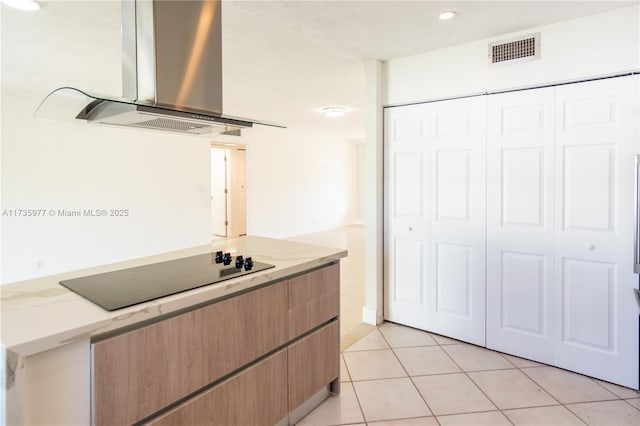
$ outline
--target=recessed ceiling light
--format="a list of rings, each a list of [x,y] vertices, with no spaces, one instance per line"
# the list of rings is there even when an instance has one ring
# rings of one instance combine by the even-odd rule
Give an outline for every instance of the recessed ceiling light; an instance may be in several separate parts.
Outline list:
[[[341,117],[345,115],[348,110],[346,107],[340,106],[327,106],[322,108],[322,111],[325,116],[330,117]]]
[[[439,17],[440,20],[449,20],[455,17],[458,14],[454,11],[443,11],[445,12],[441,12],[438,17]]]
[[[40,9],[40,5],[36,1],[32,0],[2,0],[2,3],[17,9],[28,11],[36,11]]]

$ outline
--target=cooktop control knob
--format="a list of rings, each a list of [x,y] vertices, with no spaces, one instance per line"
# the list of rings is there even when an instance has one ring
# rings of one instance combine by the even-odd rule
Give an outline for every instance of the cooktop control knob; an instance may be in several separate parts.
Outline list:
[[[241,255],[237,255],[239,256],[236,256],[235,266],[237,269],[241,269],[243,267],[244,261],[243,256]]]
[[[223,259],[223,263],[224,265],[228,265],[231,264],[232,258],[231,254],[227,252],[227,253],[224,254]]]
[[[221,251],[217,251],[215,255],[215,263],[218,264],[223,262],[223,252]]]
[[[252,268],[254,264],[251,257],[247,257],[244,261],[244,267],[245,271],[250,271]]]

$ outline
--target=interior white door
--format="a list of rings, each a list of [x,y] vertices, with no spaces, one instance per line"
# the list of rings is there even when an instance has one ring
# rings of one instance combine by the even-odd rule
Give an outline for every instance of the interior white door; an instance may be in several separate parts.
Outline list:
[[[554,132],[555,128],[554,99],[555,88],[543,88],[489,96],[487,103],[487,347],[541,362],[553,363],[553,285],[554,201],[553,197],[554,171]]]
[[[227,191],[226,150],[222,148],[211,147],[211,154],[210,170],[211,174],[211,207],[212,235],[215,237],[227,237]]]
[[[385,215],[387,219],[385,223],[385,319],[423,329],[428,329],[428,299],[429,293],[427,285],[429,248],[427,243],[429,199],[426,182],[430,160],[428,146],[428,130],[430,126],[430,104],[424,104],[395,108],[386,108],[385,113]]]
[[[246,235],[246,194],[245,190],[246,180],[246,150],[237,147],[229,150],[231,161],[227,163],[230,164],[229,173],[229,185],[230,189],[228,198],[230,206],[228,210],[228,236],[233,237]]]
[[[639,127],[638,97],[640,92],[638,75],[563,86],[556,88],[556,172],[555,269],[555,365],[633,388],[638,388],[639,345],[638,308],[633,289],[638,287],[638,277],[633,270],[634,154],[638,153]]]
[[[430,328],[434,332],[479,345],[485,345],[485,206],[486,202],[485,183],[486,101],[485,96],[431,103],[433,121],[429,128],[431,144],[431,159],[427,183],[430,189],[429,212],[424,214],[430,220],[429,243]]]

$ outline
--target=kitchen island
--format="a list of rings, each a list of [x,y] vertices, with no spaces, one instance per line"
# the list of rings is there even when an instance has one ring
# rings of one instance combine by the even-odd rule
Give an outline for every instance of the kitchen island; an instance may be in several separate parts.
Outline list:
[[[346,256],[347,251],[260,237],[241,237],[204,246],[0,286],[3,363],[2,412],[4,424],[123,424],[141,422],[153,424],[249,422],[256,424],[292,424],[325,398],[330,391],[339,392],[339,259]],[[61,286],[60,281],[217,251],[243,254],[276,267],[110,312]]]

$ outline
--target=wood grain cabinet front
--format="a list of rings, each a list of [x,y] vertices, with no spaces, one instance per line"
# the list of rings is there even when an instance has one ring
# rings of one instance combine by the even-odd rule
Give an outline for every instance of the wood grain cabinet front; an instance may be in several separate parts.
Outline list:
[[[131,424],[151,415],[285,344],[287,340],[287,311],[288,287],[285,281],[237,296],[128,332],[92,344],[92,421],[94,425],[122,425]]]
[[[339,315],[340,277],[339,263],[333,264],[289,280],[289,332],[288,338],[292,339],[315,327],[324,323]]]
[[[271,426],[284,419],[288,412],[287,401],[287,353],[286,349],[273,355],[224,381],[172,410],[151,421],[148,425],[159,426],[179,426],[192,425],[225,426],[236,425]]]
[[[339,321],[334,321],[312,333],[289,346],[288,350],[289,386],[289,411],[294,410],[326,385],[339,378],[339,346],[340,342]]]

